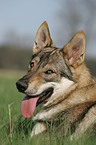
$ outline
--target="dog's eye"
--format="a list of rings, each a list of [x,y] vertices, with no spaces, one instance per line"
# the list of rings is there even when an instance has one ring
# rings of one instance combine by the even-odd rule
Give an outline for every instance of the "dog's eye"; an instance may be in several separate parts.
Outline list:
[[[31,62],[28,67],[28,73],[34,66],[34,62]]]
[[[31,68],[34,67],[34,62],[31,62],[30,65]]]
[[[53,74],[55,72],[52,70],[48,70],[44,73],[47,74]]]

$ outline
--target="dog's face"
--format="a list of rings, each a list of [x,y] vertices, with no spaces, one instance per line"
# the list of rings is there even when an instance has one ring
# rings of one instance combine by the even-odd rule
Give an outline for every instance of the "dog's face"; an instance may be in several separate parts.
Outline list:
[[[36,39],[34,43],[33,50],[33,54],[28,69],[28,73],[16,83],[18,90],[26,94],[26,96],[22,102],[21,108],[22,114],[23,116],[28,118],[31,117],[35,109],[36,105],[41,104],[43,101],[44,106],[48,107],[47,106],[53,103],[60,98],[64,98],[64,96],[71,92],[76,86],[76,82],[73,76],[73,74],[71,70],[76,68],[81,64],[83,63],[85,54],[85,37],[83,32],[82,31],[78,32],[68,44],[62,49],[57,48],[54,46],[50,36],[48,26],[46,22],[44,22],[40,27],[37,32]]]

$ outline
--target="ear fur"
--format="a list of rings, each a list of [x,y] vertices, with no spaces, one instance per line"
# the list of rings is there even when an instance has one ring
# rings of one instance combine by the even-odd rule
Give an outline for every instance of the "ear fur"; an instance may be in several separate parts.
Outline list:
[[[83,31],[79,31],[71,40],[63,49],[64,54],[64,58],[67,64],[67,65],[72,66],[75,68],[77,67],[84,62],[85,54],[86,45],[86,41],[85,36]]]
[[[51,39],[49,31],[48,26],[46,21],[44,21],[39,28],[37,32],[34,44],[33,49],[33,54],[37,53],[43,48],[47,46],[53,46],[53,43]]]

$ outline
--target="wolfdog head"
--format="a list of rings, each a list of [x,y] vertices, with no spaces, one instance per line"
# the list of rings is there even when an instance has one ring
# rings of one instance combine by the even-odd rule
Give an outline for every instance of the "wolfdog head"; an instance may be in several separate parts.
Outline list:
[[[48,26],[46,22],[44,22],[40,27],[37,32],[36,37],[33,48],[33,54],[28,68],[28,72],[25,76],[18,80],[17,84],[16,82],[17,89],[21,92],[25,93],[26,95],[22,102],[21,108],[22,114],[23,116],[28,118],[31,117],[35,109],[36,105],[43,104],[43,107],[47,107],[65,98],[70,92],[76,88],[78,80],[76,79],[76,75],[75,70],[84,62],[85,50],[86,45],[85,36],[83,31],[79,31],[63,49],[57,48],[54,45],[49,32]]]

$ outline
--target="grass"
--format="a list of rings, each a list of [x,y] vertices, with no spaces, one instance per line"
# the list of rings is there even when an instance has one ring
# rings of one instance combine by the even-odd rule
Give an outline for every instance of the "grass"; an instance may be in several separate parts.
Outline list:
[[[45,133],[31,139],[30,136],[32,125],[33,127],[32,119],[25,119],[21,116],[21,112],[20,108],[22,99],[24,96],[23,94],[18,93],[18,92],[15,86],[16,81],[18,80],[21,74],[13,72],[10,73],[10,71],[5,71],[1,73],[0,74],[0,144],[3,145],[12,145],[10,144],[17,145],[27,145],[25,144],[32,145],[82,145],[95,145],[96,143],[96,138],[91,134],[92,135],[88,134],[86,135],[81,137],[78,141],[74,140],[73,139],[72,143],[67,135],[63,136],[63,133],[60,132],[54,128],[50,128],[52,129],[48,131],[48,134],[45,134]],[[11,110],[11,129],[12,141],[11,143],[10,132],[10,125],[9,112],[8,105],[11,104],[10,108]],[[38,111],[38,107],[37,109],[34,114]],[[66,126],[65,129],[66,131]],[[89,137],[90,136],[92,137]]]

